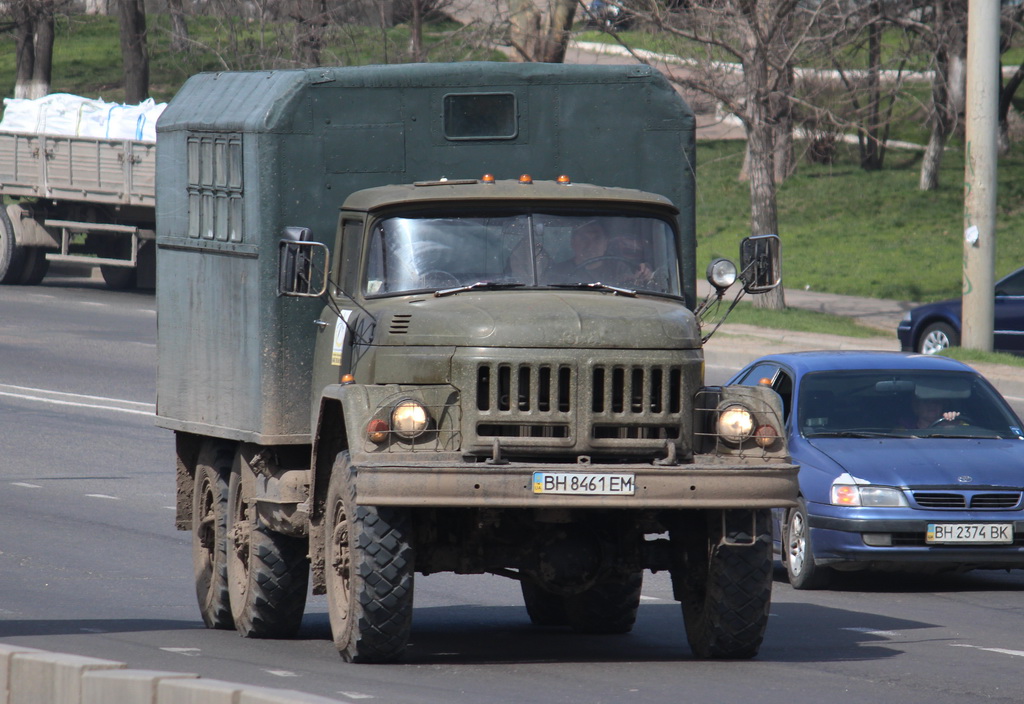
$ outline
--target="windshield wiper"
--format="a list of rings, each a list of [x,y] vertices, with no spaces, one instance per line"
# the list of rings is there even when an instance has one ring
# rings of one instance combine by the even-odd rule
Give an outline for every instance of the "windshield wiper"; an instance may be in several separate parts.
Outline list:
[[[577,282],[573,283],[549,284],[554,288],[577,289],[587,289],[612,292],[617,295],[621,295],[635,298],[637,294],[636,290],[610,285],[599,282]]]
[[[456,294],[472,290],[496,290],[513,288],[526,286],[521,282],[495,282],[479,281],[472,284],[466,285],[435,291],[433,295],[436,297],[442,297]]]
[[[804,434],[807,439],[817,438],[880,438],[903,437],[906,436],[884,432],[860,430],[844,430],[842,431],[826,431],[816,432],[812,434]]]

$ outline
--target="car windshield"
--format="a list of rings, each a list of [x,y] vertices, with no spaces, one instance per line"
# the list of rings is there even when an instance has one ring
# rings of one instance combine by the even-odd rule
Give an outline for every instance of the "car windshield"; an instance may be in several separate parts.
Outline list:
[[[809,373],[802,380],[799,392],[797,420],[801,434],[807,437],[872,437],[876,436],[1008,438],[1024,438],[1019,420],[995,390],[981,376],[967,372],[902,371],[836,371]]]
[[[652,217],[602,213],[563,214],[534,212],[484,217],[433,216],[385,218],[376,224],[371,241],[364,287],[365,295],[393,295],[426,290],[451,292],[465,286],[480,289],[509,286],[540,287],[602,284],[632,291],[680,296],[681,289],[675,231],[667,221]]]

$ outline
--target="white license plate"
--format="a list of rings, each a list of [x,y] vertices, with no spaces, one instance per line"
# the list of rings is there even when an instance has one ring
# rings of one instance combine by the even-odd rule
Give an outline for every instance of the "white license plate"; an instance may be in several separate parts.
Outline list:
[[[631,474],[601,474],[566,472],[533,472],[533,493],[538,494],[606,495],[633,495],[635,491],[635,476]]]
[[[940,523],[936,524],[928,524],[926,543],[937,543],[1012,544],[1014,539],[1013,524],[1005,523]]]

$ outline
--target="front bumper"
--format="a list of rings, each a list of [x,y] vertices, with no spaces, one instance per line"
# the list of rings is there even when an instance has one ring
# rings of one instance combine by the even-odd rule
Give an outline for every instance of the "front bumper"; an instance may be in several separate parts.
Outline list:
[[[995,513],[948,514],[929,512],[925,517],[902,518],[896,517],[868,518],[851,518],[816,515],[809,516],[810,538],[816,564],[823,565],[855,567],[858,563],[865,568],[896,568],[911,569],[915,567],[978,568],[1024,568],[1024,520],[1020,520],[1019,511],[1012,517]],[[962,544],[929,545],[924,542],[928,523],[1008,523],[1013,525],[1015,542],[1007,545]],[[882,536],[888,536],[892,543],[888,546],[872,545],[864,541],[867,533],[875,543]]]
[[[914,347],[912,337],[912,329],[910,321],[903,321],[898,324],[896,335],[900,343],[901,351],[908,352],[914,352]]]
[[[683,509],[783,508],[796,506],[797,486],[797,466],[781,462],[757,463],[710,457],[691,464],[658,467],[651,464],[545,464],[514,462],[506,464],[475,463],[463,466],[441,465],[430,463],[404,463],[400,464],[360,463],[356,477],[356,493],[359,504],[428,507]],[[636,479],[633,495],[550,494],[534,492],[533,475],[537,471],[588,474],[630,474]]]

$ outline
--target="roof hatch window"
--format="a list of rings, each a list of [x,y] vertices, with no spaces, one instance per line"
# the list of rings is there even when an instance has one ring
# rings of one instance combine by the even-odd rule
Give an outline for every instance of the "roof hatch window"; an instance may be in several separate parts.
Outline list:
[[[455,140],[515,139],[518,133],[516,101],[513,93],[474,93],[472,94],[449,94],[444,97],[444,131],[446,139]]]

